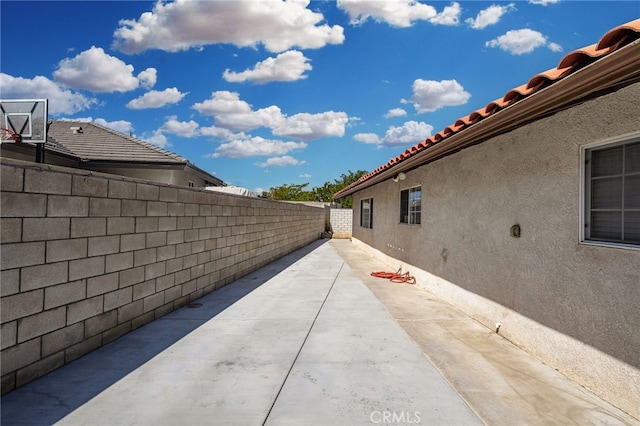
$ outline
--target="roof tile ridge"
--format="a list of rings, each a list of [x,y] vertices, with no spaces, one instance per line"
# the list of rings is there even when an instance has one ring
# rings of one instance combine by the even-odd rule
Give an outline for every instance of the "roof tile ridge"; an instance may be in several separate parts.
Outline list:
[[[593,60],[606,55],[620,48],[634,40],[640,37],[640,19],[621,25],[610,30],[604,35],[600,39],[597,43],[577,49],[567,54],[559,63],[558,68],[573,67],[577,69],[586,65],[585,62]],[[631,34],[635,33],[635,37]]]
[[[552,83],[565,77],[572,72],[574,68],[570,66],[562,68],[558,67],[552,68],[546,71],[537,74],[529,80],[528,87],[535,87],[539,85],[543,86]],[[536,89],[536,91],[541,89],[542,87]]]
[[[391,159],[384,165],[364,176],[359,180],[335,194],[340,194],[360,181],[364,181],[422,151],[429,146],[443,141],[472,125],[490,116],[515,103],[527,98],[548,85],[561,80],[576,71],[582,68],[592,61],[607,55],[640,37],[640,19],[637,19],[621,25],[610,30],[601,37],[598,43],[575,50],[564,56],[557,67],[536,75],[530,79],[528,83],[509,90],[502,98],[492,101],[484,107],[458,119],[454,125],[446,127],[442,130],[409,148],[401,154]],[[635,32],[635,37],[629,35]]]
[[[640,32],[640,19],[637,19],[618,26],[608,31],[600,40],[597,44],[597,48],[601,49],[609,47],[609,46],[619,44],[624,38],[628,37],[628,33],[634,32],[636,33]]]
[[[546,86],[545,82],[554,83],[562,79],[586,65],[583,61],[572,60],[577,55],[587,55],[593,58],[599,58],[616,50],[628,41],[629,36],[618,37],[614,43],[601,49],[596,48],[600,44],[595,44],[573,51],[565,56],[557,67],[534,76],[527,83],[510,90],[501,98],[491,102],[484,107],[458,119],[453,126],[449,126],[409,148],[402,154],[391,159],[388,164],[394,165],[403,160],[424,149],[420,145],[439,143],[466,128],[533,94]],[[608,34],[611,39],[615,39],[612,34],[617,34],[621,31],[628,31],[640,32],[640,19],[621,25],[609,31],[601,38],[600,43]],[[571,61],[570,65],[564,63]]]
[[[574,50],[563,57],[557,68],[572,68],[577,69],[582,68],[585,64],[587,62],[605,55],[613,50],[610,48],[599,50],[597,48],[597,44],[595,43],[590,45]]]
[[[52,146],[58,146],[62,147],[70,153],[74,155],[78,160],[82,160],[84,158],[70,147],[66,144],[57,139],[48,132],[47,133],[47,140],[45,143],[45,148],[47,145]],[[77,121],[66,120],[65,119],[61,120],[56,120],[59,121],[77,123]]]
[[[155,151],[159,153],[170,157],[178,160],[182,162],[189,163],[187,159],[177,154],[167,150],[161,148],[149,143],[126,134],[107,127],[94,122],[87,122],[95,127],[96,127],[120,137]]]

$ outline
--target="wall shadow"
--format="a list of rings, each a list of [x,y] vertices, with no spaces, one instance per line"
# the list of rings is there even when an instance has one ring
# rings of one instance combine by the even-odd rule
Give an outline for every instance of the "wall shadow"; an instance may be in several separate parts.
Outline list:
[[[129,333],[64,366],[3,396],[1,400],[1,423],[8,425],[50,425],[56,423],[127,375],[135,370],[202,325],[213,318],[328,241],[320,239],[262,267],[229,284],[194,301],[189,305],[176,310]]]

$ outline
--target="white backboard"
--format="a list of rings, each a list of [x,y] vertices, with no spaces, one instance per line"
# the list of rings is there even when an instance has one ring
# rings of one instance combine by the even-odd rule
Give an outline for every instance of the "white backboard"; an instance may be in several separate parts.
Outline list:
[[[10,133],[22,135],[22,142],[41,143],[46,142],[47,136],[48,104],[48,99],[0,99],[0,128],[3,129],[3,135],[2,142],[14,142],[14,140],[5,136]]]

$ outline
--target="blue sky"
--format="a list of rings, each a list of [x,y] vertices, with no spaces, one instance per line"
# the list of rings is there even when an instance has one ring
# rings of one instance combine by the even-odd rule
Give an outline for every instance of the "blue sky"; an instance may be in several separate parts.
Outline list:
[[[253,1],[44,1],[1,1],[0,97],[5,98],[49,98],[49,119],[89,119],[179,154],[227,183],[259,191],[278,185],[309,183],[309,188],[331,181],[350,170],[373,170],[408,148],[527,81],[536,74],[555,67],[567,53],[597,42],[608,30],[640,17],[638,1],[599,1],[541,0],[502,2],[420,2],[412,0],[356,1],[257,0]]]

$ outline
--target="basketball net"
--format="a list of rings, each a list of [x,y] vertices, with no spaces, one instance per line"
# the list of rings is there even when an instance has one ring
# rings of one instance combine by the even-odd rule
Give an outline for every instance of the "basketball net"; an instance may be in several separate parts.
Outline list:
[[[0,141],[3,142],[22,142],[22,135],[16,133],[8,129],[2,128],[0,128]]]

